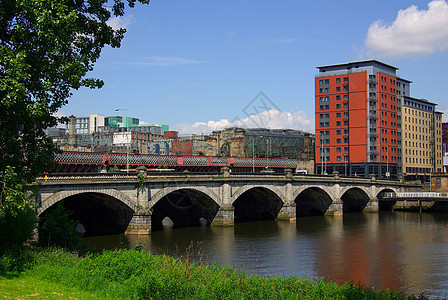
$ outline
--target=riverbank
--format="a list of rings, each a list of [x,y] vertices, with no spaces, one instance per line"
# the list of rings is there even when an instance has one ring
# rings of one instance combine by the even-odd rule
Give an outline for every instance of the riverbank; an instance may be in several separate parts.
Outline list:
[[[306,278],[299,278],[295,276],[281,277],[268,277],[250,276],[244,271],[240,272],[228,267],[221,267],[185,261],[162,255],[153,255],[133,250],[121,250],[105,251],[100,254],[89,254],[83,257],[60,250],[28,250],[18,255],[5,255],[0,258],[0,294],[8,298],[21,299],[36,297],[40,298],[77,299],[204,299],[417,299],[417,297],[400,295],[350,283],[339,285],[331,282],[327,283],[322,280],[313,281]]]

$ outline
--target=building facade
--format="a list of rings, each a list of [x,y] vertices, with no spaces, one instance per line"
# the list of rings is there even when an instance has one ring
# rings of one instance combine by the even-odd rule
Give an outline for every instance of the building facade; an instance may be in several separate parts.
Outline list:
[[[403,98],[402,111],[402,119],[403,151],[402,169],[405,176],[415,176],[442,172],[443,165],[442,129],[442,114],[435,110],[436,104],[423,99],[417,99],[406,96]]]
[[[348,176],[367,176],[374,174],[379,177],[389,177],[396,178],[407,174],[407,170],[417,171],[409,168],[417,168],[417,163],[409,166],[409,151],[418,149],[409,149],[409,132],[408,115],[409,108],[404,106],[404,99],[410,99],[410,81],[397,76],[398,68],[375,60],[369,60],[317,67],[319,72],[315,79],[315,87],[316,173],[324,174],[337,171]],[[428,151],[428,165],[419,166],[420,170],[438,171],[437,155],[435,151],[431,152],[434,158],[431,164]],[[427,142],[433,144],[433,148],[439,151],[437,134],[442,130],[433,129],[433,139]],[[438,114],[434,111],[435,104],[432,104],[434,119]],[[427,107],[431,104],[427,100]],[[406,122],[403,118],[406,113]]]
[[[138,118],[115,116],[107,117],[97,114],[90,114],[89,117],[79,117],[71,116],[67,125],[67,130],[69,134],[56,136],[52,133],[54,143],[61,149],[65,151],[108,152],[127,152],[129,147],[130,153],[146,153],[150,150],[147,149],[149,142],[163,138],[162,131],[162,126],[146,124],[140,126]],[[163,125],[165,130],[170,129],[165,125]]]

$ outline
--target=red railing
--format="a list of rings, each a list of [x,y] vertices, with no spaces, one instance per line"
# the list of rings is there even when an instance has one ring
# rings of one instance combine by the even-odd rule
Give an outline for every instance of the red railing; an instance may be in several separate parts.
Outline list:
[[[68,151],[56,155],[56,161],[62,165],[79,165],[102,166],[125,166],[129,163],[130,166],[143,166],[150,167],[167,166],[171,167],[186,166],[209,166],[222,167],[226,166],[231,167],[258,167],[281,168],[296,168],[298,160],[294,159],[268,158],[232,157],[198,156],[153,155],[143,154],[129,154],[129,156],[125,153],[110,153],[88,152],[80,152]]]

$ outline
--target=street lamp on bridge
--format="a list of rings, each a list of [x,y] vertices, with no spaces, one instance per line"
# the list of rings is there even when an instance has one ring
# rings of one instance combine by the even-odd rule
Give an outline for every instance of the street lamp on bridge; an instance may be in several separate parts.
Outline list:
[[[128,115],[128,109],[119,108],[115,108],[115,111],[119,111],[121,110],[126,111],[126,138],[128,139],[128,124],[129,120]],[[126,158],[127,165],[126,170],[127,173],[129,173],[129,146],[130,142],[129,139],[126,144],[127,149]]]

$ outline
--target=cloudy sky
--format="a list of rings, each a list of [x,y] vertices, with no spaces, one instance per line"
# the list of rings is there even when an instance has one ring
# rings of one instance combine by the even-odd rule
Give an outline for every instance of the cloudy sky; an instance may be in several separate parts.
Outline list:
[[[427,99],[438,104],[438,110],[448,112],[448,97],[445,90],[448,80],[448,2],[444,0],[425,1],[387,0],[370,1],[348,0],[341,1],[251,0],[212,1],[208,0],[152,0],[149,6],[138,5],[133,9],[128,9],[126,17],[112,20],[110,24],[117,27],[125,27],[128,31],[120,49],[105,48],[91,75],[103,79],[106,85],[100,90],[83,89],[76,91],[61,113],[66,115],[87,116],[92,113],[115,115],[114,108],[127,108],[129,115],[148,123],[166,124],[183,134],[202,133],[230,126],[235,126],[300,129],[314,132],[314,78],[317,73],[317,66],[369,59],[376,59],[399,68],[398,76],[412,81],[410,96]]]

